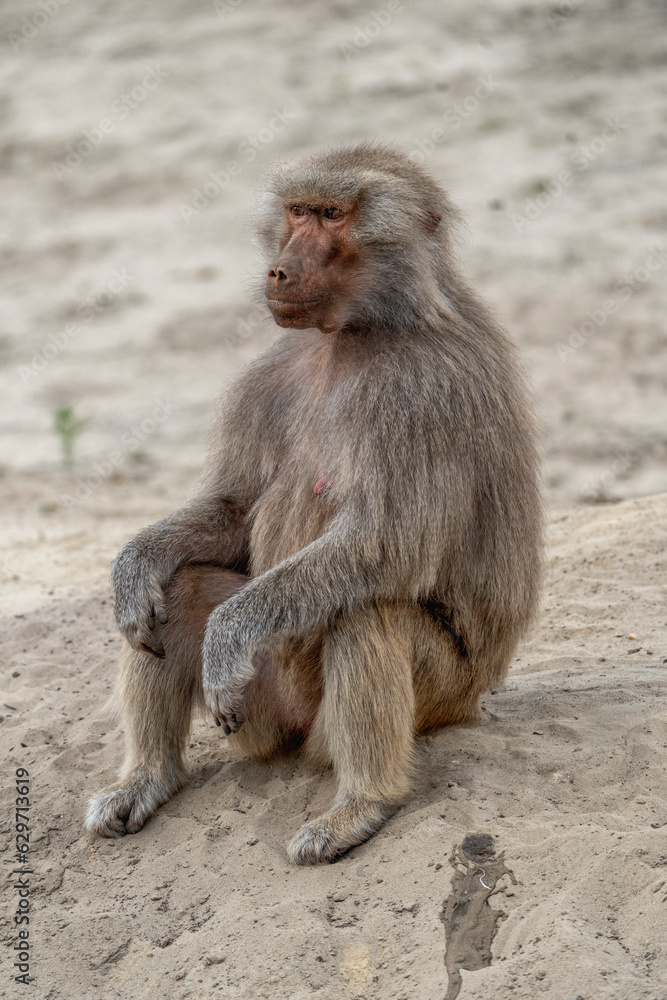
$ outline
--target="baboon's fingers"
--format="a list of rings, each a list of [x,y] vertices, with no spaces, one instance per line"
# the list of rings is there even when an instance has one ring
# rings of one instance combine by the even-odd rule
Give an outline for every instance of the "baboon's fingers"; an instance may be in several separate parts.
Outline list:
[[[146,624],[138,624],[135,622],[120,628],[128,642],[134,649],[148,653],[156,657],[161,659],[165,657],[165,650],[162,642],[150,629]]]
[[[127,623],[121,623],[121,631],[132,648],[136,650],[146,652],[158,658],[165,658],[165,652],[163,642],[151,631],[150,618],[143,621],[134,621]]]
[[[151,606],[147,624],[149,629],[153,630],[158,623],[163,625],[167,623],[169,619],[166,609],[162,606],[155,605]]]
[[[222,721],[222,719],[216,715],[214,715],[214,721],[217,727],[222,727],[225,735],[230,735],[232,731],[228,724],[227,726],[226,721]]]
[[[151,638],[151,645],[144,641],[140,641],[138,645],[139,649],[152,655],[158,658],[165,658],[166,654],[162,643],[157,638]]]
[[[214,719],[217,726],[222,726],[226,736],[239,731],[245,721],[245,715],[238,712],[227,715],[216,715],[214,712]]]
[[[163,625],[168,623],[169,618],[165,608],[153,606],[150,609],[150,613],[147,622],[147,626],[151,631],[159,624]]]
[[[242,692],[234,694],[205,685],[204,690],[205,700],[213,715],[214,720],[218,726],[222,726],[226,735],[237,732],[247,719],[242,699]]]
[[[245,713],[238,711],[227,716],[223,723],[223,726],[226,722],[232,732],[237,732],[241,728],[245,721]]]

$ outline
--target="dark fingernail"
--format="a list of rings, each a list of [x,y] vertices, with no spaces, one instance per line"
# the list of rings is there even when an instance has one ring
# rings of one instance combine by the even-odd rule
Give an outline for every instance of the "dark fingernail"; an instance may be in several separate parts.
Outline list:
[[[143,642],[139,644],[140,649],[147,653],[151,654],[157,658],[165,658],[165,653],[163,649],[161,650],[155,649]]]
[[[232,729],[226,724],[223,724],[223,728],[225,735],[229,735],[232,733]]]
[[[219,718],[215,717],[214,718],[214,719],[216,726],[220,727],[222,724]]]

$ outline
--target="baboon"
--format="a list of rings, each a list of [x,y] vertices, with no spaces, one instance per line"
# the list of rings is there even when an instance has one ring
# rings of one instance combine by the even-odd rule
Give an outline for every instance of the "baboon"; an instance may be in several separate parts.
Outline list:
[[[457,269],[452,242],[459,216],[445,193],[422,169],[393,147],[366,143],[332,150],[274,169],[258,211],[258,234],[268,267],[264,293],[274,320],[287,331],[242,370],[224,396],[214,426],[209,457],[192,498],[181,510],[143,531],[119,553],[112,570],[117,622],[126,640],[121,655],[118,690],[127,737],[127,758],[119,783],[90,802],[87,829],[109,837],[133,832],[186,782],[183,754],[194,706],[203,704],[242,750],[264,758],[289,745],[301,745],[315,761],[333,766],[339,790],[330,810],[300,828],[287,848],[292,864],[332,861],[373,834],[408,793],[415,735],[477,717],[479,694],[500,682],[536,607],[540,580],[542,520],[533,414],[515,347]]]

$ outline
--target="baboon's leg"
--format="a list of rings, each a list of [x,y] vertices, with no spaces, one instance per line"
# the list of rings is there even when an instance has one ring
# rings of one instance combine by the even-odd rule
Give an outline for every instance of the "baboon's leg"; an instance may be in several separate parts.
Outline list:
[[[269,757],[279,749],[299,746],[307,738],[317,714],[322,694],[321,663],[322,638],[318,632],[297,640],[273,639],[269,651],[261,651],[255,657],[256,673],[243,695],[247,718],[240,731],[229,738],[242,752],[260,759]]]
[[[338,619],[325,636],[322,655],[323,697],[309,745],[311,752],[332,762],[339,782],[339,791],[331,810],[302,827],[290,842],[288,852],[293,865],[334,860],[352,846],[366,840],[381,826],[408,790],[413,741],[414,705],[412,678],[412,653],[395,610],[373,606]]]
[[[116,694],[126,734],[126,758],[118,783],[92,800],[86,816],[86,826],[89,831],[111,837],[137,832],[158,807],[177,792],[186,781],[183,752],[189,734],[193,707],[201,695],[201,650],[206,622],[212,610],[238,590],[248,579],[240,574],[203,565],[190,565],[179,570],[170,585],[167,595],[168,623],[157,627],[165,652],[164,660],[124,644],[121,653]]]
[[[372,607],[338,620],[325,637],[322,665],[324,688],[321,706],[307,747],[314,757],[331,761],[339,781],[339,792],[330,811],[301,827],[287,848],[292,864],[303,864],[334,860],[352,846],[366,840],[383,824],[409,789],[414,733],[475,717],[477,696],[468,663],[449,633],[418,605],[391,604]]]
[[[469,655],[445,628],[419,606],[413,606],[410,618],[415,654],[413,669],[413,678],[415,697],[415,732],[419,734],[448,725],[474,720],[480,716],[478,702],[480,691],[484,688],[482,674],[475,666]]]

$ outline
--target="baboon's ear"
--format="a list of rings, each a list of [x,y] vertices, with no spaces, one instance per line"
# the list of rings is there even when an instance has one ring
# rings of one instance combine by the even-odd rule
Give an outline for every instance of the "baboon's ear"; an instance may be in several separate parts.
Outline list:
[[[436,231],[442,219],[442,216],[434,213],[429,212],[426,216],[424,225],[429,234],[434,234]]]

